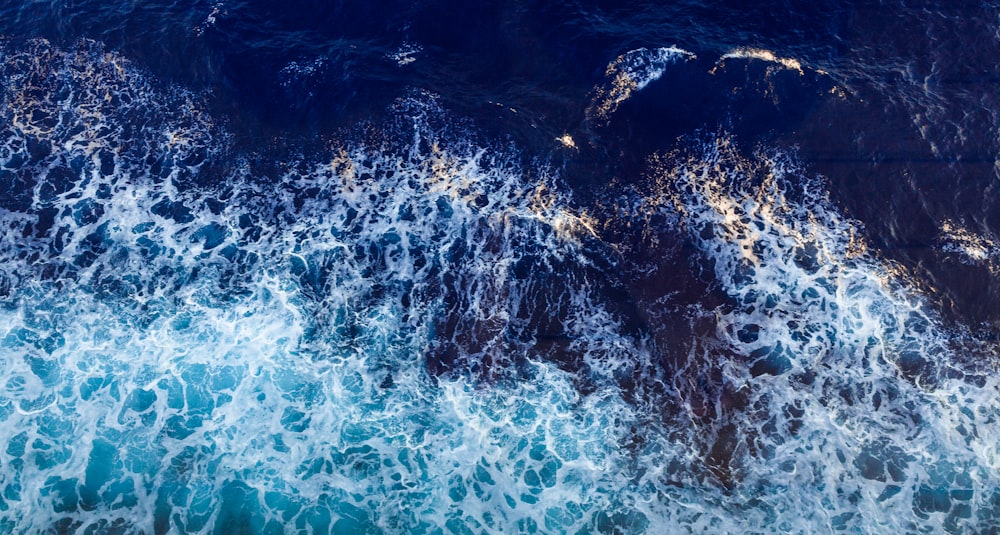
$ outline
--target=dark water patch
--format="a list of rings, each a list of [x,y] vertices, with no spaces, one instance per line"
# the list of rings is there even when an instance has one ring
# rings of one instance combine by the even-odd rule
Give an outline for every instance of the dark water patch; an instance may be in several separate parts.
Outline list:
[[[0,3],[0,35],[22,41],[43,37],[60,46],[70,46],[83,38],[101,41],[109,48],[127,56],[164,79],[180,83],[197,90],[217,83],[218,59],[200,37],[199,29],[211,14],[216,3],[205,0],[190,0],[183,2],[106,2],[86,0],[66,3],[55,3],[38,0],[30,0],[25,2],[7,1]]]
[[[1000,48],[990,21],[996,18],[997,6],[989,4],[905,2],[895,6],[858,6],[842,33],[850,47],[829,69],[847,91],[845,99],[828,99],[809,116],[800,130],[784,139],[801,147],[801,157],[831,179],[831,193],[843,210],[865,223],[864,233],[878,250],[911,269],[936,296],[940,307],[957,322],[995,321],[998,316],[991,262],[963,261],[960,255],[941,250],[940,244],[947,225],[958,220],[974,235],[990,237],[997,227],[997,197],[992,186],[996,179],[997,132],[996,65],[990,60]],[[921,28],[917,38],[901,28]]]
[[[596,128],[591,150],[615,153],[618,175],[634,181],[643,174],[648,156],[658,151],[669,151],[689,143],[688,138],[699,132],[725,130],[737,139],[754,141],[746,145],[752,148],[754,143],[766,144],[800,128],[802,123],[823,100],[830,97],[834,82],[827,76],[808,69],[802,70],[773,61],[751,57],[724,58],[701,55],[696,59],[669,65],[662,76],[627,99],[611,116],[606,128]]]
[[[830,194],[846,212],[864,223],[863,233],[878,251],[908,267],[933,293],[941,308],[957,321],[964,323],[995,321],[1000,315],[993,298],[998,290],[992,282],[993,260],[986,257],[983,262],[969,261],[958,252],[941,250],[941,242],[949,239],[945,228],[956,218],[967,223],[973,235],[991,236],[996,224],[992,222],[996,200],[989,185],[995,178],[994,156],[985,156],[986,147],[962,154],[940,152],[913,126],[912,110],[884,102],[862,102],[855,98],[831,100],[818,109],[794,138],[800,147],[800,156],[819,172],[830,178]]]

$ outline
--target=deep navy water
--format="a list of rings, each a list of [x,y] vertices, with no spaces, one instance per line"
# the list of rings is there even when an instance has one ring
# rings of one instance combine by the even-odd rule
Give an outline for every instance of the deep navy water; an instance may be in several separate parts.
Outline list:
[[[508,2],[398,1],[0,0],[0,533],[977,533],[1000,533],[1000,3],[958,1],[512,1]]]

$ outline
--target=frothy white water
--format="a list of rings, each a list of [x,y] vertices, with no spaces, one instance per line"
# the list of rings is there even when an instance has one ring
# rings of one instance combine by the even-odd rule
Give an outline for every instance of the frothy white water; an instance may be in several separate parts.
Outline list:
[[[225,132],[202,113],[195,95],[157,86],[128,62],[90,42],[64,52],[40,42],[4,52],[2,179],[29,193],[5,199],[0,217],[0,437],[0,523],[5,531],[176,533],[218,531],[281,532],[679,532],[954,531],[987,529],[997,518],[997,381],[969,364],[903,276],[863,248],[855,227],[822,197],[823,185],[777,154],[744,159],[722,144],[655,163],[661,186],[653,196],[628,199],[636,223],[652,213],[671,223],[649,231],[685,235],[731,301],[710,311],[719,326],[712,340],[698,340],[690,368],[662,371],[661,395],[690,400],[700,367],[720,366],[737,403],[716,399],[715,414],[662,415],[650,389],[624,387],[647,376],[652,348],[629,332],[602,289],[612,275],[596,259],[607,252],[556,176],[464,141],[464,132],[434,130],[426,116],[441,114],[429,96],[396,104],[400,124],[378,142],[334,143],[327,154],[278,165],[267,154],[235,155]]]
[[[691,60],[695,58],[694,53],[675,47],[659,47],[651,50],[644,48],[629,51],[615,58],[606,68],[604,84],[597,87],[587,111],[588,117],[592,120],[606,122],[619,106],[633,95],[661,77],[669,65],[684,60]]]
[[[569,210],[554,178],[543,173],[532,175],[494,153],[440,137],[426,128],[420,114],[440,112],[426,102],[403,102],[397,111],[416,122],[402,146],[348,144],[332,148],[326,161],[291,163],[277,176],[255,176],[252,163],[233,163],[224,136],[198,113],[188,94],[155,91],[135,68],[91,42],[65,53],[40,42],[5,55],[5,166],[32,182],[32,196],[4,213],[5,294],[0,320],[2,350],[0,427],[10,443],[0,454],[0,514],[6,530],[197,532],[224,529],[256,532],[457,531],[575,531],[609,525],[622,497],[620,442],[636,418],[612,378],[635,360],[615,321],[590,294],[581,238],[590,234],[585,219]],[[559,340],[539,350],[531,323],[541,277],[562,277],[568,282],[541,297],[564,312],[555,318]],[[448,374],[431,376],[428,359],[440,354]],[[548,357],[572,354],[577,365],[565,371]],[[578,372],[594,385],[586,395],[577,391]]]
[[[995,238],[988,234],[977,234],[957,223],[947,219],[941,225],[941,230],[938,240],[938,245],[941,251],[952,254],[956,254],[961,262],[976,265],[986,265],[992,273],[997,272],[995,262],[1000,252],[1000,248],[997,244]]]
[[[995,355],[962,355],[960,333],[946,332],[902,272],[865,249],[855,222],[842,218],[824,195],[824,185],[779,152],[744,158],[723,138],[687,156],[678,155],[655,162],[662,192],[637,205],[637,213],[669,213],[697,247],[730,302],[710,311],[718,325],[715,339],[695,346],[704,360],[722,364],[724,388],[739,400],[729,412],[694,419],[705,451],[717,451],[721,442],[729,456],[719,469],[730,478],[731,494],[719,499],[731,516],[716,516],[712,529],[808,532],[839,530],[855,532],[959,532],[983,530],[995,524],[999,458],[997,418],[1000,413],[1000,385],[995,374]],[[683,397],[698,397],[680,374],[674,380]]]
[[[732,50],[722,55],[717,63],[722,64],[728,59],[734,59],[732,58],[759,60],[775,64],[787,69],[796,71],[800,74],[804,73],[802,65],[799,61],[793,58],[781,57],[777,56],[774,52],[769,50],[756,48],[741,47]]]

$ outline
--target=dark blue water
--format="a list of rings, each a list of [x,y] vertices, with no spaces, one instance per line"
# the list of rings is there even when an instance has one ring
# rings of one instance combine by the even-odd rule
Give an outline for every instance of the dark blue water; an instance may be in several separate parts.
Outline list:
[[[987,2],[514,2],[0,1],[0,533],[995,533],[1000,525],[999,283],[1000,6]]]

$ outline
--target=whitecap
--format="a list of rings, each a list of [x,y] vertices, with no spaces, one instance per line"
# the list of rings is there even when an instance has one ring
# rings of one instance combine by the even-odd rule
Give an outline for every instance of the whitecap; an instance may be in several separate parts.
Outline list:
[[[938,240],[940,250],[944,252],[958,255],[962,262],[972,264],[985,264],[989,266],[991,271],[995,271],[994,263],[1000,251],[1000,247],[993,236],[986,234],[977,234],[956,222],[951,220],[946,220],[940,224],[940,233]]]
[[[979,529],[994,523],[998,457],[996,426],[999,387],[989,353],[970,358],[956,333],[945,328],[930,304],[901,269],[878,256],[860,240],[859,223],[842,216],[826,196],[823,178],[812,176],[785,153],[775,150],[744,157],[724,135],[697,149],[660,157],[653,164],[661,189],[636,206],[636,215],[668,213],[703,256],[704,265],[730,300],[717,308],[702,312],[717,325],[714,337],[694,342],[688,368],[673,378],[683,400],[713,395],[714,410],[692,415],[691,444],[698,444],[735,498],[719,497],[714,507],[700,497],[677,491],[715,521],[704,525],[727,531],[779,529],[796,532],[836,529],[871,531],[920,529],[947,532]],[[720,370],[722,383],[714,394],[689,379],[698,366]]]
[[[738,47],[722,55],[718,60],[718,64],[722,64],[725,60],[734,58],[758,60],[778,65],[785,69],[796,71],[800,74],[804,74],[803,66],[799,60],[792,58],[779,56],[772,51],[760,48],[744,47]]]
[[[653,49],[641,48],[629,51],[619,56],[609,63],[605,71],[605,82],[596,88],[587,111],[587,116],[593,120],[607,121],[619,106],[633,95],[661,77],[669,65],[683,60],[688,61],[696,58],[693,53],[676,47],[662,47]]]

